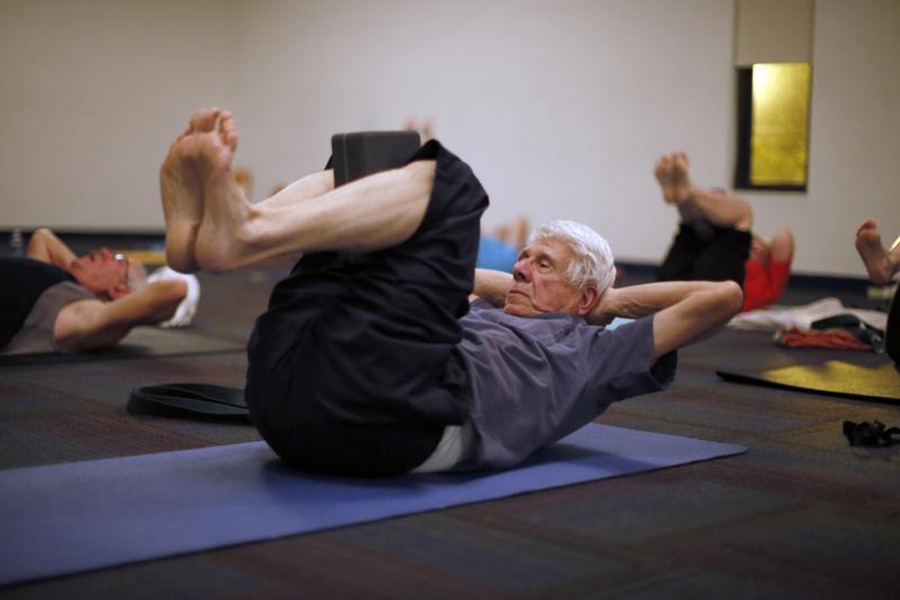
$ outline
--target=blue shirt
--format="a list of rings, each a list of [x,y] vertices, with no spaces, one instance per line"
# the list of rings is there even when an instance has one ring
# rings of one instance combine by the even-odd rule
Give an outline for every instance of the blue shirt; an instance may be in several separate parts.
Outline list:
[[[549,314],[526,318],[506,314],[482,300],[476,300],[462,320],[464,339],[458,347],[467,368],[471,384],[468,417],[480,437],[478,451],[464,467],[507,468],[520,462],[534,451],[561,438],[596,418],[613,402],[663,389],[673,382],[677,360],[674,351],[655,362],[652,358],[653,336],[653,317],[646,317],[610,330],[590,325],[582,318],[569,314]]]
[[[518,251],[515,247],[503,241],[487,236],[480,236],[478,252],[476,263],[476,267],[486,269],[508,272],[512,273],[513,265],[517,262]]]

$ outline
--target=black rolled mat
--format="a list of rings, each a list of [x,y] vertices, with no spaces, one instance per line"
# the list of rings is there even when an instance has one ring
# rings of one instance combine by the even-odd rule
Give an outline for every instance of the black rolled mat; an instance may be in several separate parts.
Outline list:
[[[170,383],[136,388],[131,392],[127,405],[127,411],[132,414],[163,416],[167,417],[242,423],[250,423],[249,409],[244,399],[244,389],[221,386],[213,384],[193,383]]]

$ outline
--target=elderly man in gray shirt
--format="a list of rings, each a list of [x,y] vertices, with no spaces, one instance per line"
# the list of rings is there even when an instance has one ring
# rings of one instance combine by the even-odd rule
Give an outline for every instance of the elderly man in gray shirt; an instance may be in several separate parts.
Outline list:
[[[249,344],[246,395],[253,422],[269,445],[287,462],[309,470],[346,475],[385,476],[406,472],[512,467],[533,452],[596,418],[612,402],[661,389],[674,378],[676,349],[718,331],[739,309],[743,294],[734,282],[670,282],[613,289],[614,265],[607,242],[587,226],[563,221],[539,228],[520,255],[512,274],[475,270],[481,217],[489,199],[471,169],[434,140],[427,143],[402,167],[377,173],[337,187],[331,169],[305,177],[260,204],[249,204],[230,167],[239,141],[231,114],[217,109],[200,109],[170,148],[161,168],[162,203],[166,217],[168,263],[179,271],[226,271],[278,255],[301,255],[290,275],[274,288],[268,310],[259,317]],[[617,316],[636,320],[613,330],[604,328]]]

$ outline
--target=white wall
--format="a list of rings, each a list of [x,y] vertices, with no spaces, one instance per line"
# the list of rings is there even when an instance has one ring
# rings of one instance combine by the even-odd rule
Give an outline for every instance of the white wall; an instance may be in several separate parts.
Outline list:
[[[323,166],[332,132],[399,127],[406,114],[433,116],[439,138],[471,164],[493,198],[485,222],[496,223],[523,212],[535,222],[562,216],[590,223],[609,238],[621,259],[657,262],[666,248],[677,217],[660,202],[650,171],[655,158],[664,151],[684,149],[691,153],[696,181],[726,186],[731,180],[733,80],[732,61],[733,5],[724,0],[510,0],[445,2],[401,0],[126,2],[97,0],[0,2],[0,228],[46,224],[65,229],[161,229],[156,170],[166,147],[196,105],[215,103],[234,108],[242,136],[238,162],[255,171],[257,196],[275,184]],[[750,194],[763,234],[786,222],[798,232],[797,272],[861,275],[851,241],[854,228],[867,215],[881,219],[891,233],[900,221],[896,187],[887,183],[898,153],[900,94],[896,73],[900,3],[895,0],[818,0],[816,22],[810,191],[800,195]]]
[[[161,230],[157,169],[168,145],[185,125],[192,106],[212,102],[233,102],[238,83],[231,65],[230,20],[222,17],[222,2],[211,0],[184,2],[177,0],[130,1],[108,0],[0,0],[0,227],[48,225],[67,230]]]
[[[288,1],[254,4],[239,17],[249,33],[242,48],[241,71],[246,76],[239,116],[247,136],[243,156],[258,175],[257,189],[266,190],[279,179],[323,165],[331,132],[398,127],[407,113],[434,117],[439,139],[471,164],[493,198],[485,222],[503,221],[523,212],[537,222],[557,217],[581,219],[605,233],[622,256],[657,261],[667,246],[675,220],[674,212],[663,207],[651,175],[653,161],[663,149],[686,148],[695,154],[698,172],[707,179],[726,171],[731,90],[731,4],[717,0],[637,2],[626,0],[548,2],[517,0],[494,2],[467,0],[447,3],[394,0],[297,4]]]

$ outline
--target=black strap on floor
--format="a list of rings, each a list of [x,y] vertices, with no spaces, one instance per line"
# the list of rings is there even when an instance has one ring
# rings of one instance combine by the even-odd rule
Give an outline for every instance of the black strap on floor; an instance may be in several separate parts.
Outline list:
[[[872,422],[865,421],[859,423],[855,423],[851,421],[844,421],[843,426],[843,431],[851,446],[857,446],[880,447],[891,446],[900,441],[900,428],[896,427],[887,428],[884,424],[877,420]]]
[[[244,389],[209,384],[188,383],[174,383],[141,387],[133,389],[128,400],[127,411],[132,414],[151,415],[213,421],[250,423],[249,411],[244,399]]]

